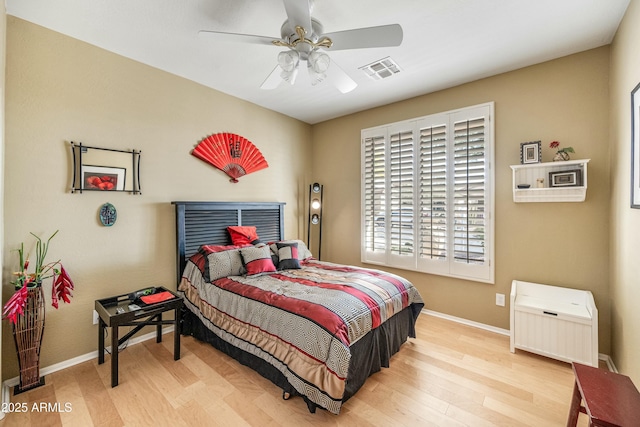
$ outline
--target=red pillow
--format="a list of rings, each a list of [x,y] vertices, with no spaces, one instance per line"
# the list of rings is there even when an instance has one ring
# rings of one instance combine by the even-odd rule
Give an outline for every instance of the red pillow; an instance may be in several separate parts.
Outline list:
[[[233,245],[249,245],[259,243],[259,240],[255,226],[228,226],[227,229],[230,235]]]
[[[269,272],[275,272],[276,268],[272,260],[269,246],[265,245],[261,246],[251,247],[245,248],[241,248],[240,251],[245,267],[247,271],[247,275],[251,275]]]

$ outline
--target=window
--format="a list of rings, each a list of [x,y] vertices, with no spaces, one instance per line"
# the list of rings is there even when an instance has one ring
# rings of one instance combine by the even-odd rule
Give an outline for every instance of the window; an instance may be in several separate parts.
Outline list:
[[[493,102],[463,109],[362,130],[362,209],[362,234],[361,258],[364,262],[491,283],[494,279],[493,245],[494,241],[493,210],[494,175],[491,167],[493,160]]]

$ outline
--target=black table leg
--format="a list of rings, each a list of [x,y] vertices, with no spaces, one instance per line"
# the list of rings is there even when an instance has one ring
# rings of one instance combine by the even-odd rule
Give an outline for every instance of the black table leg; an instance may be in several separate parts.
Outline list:
[[[98,353],[98,364],[103,364],[104,362],[104,354],[105,350],[104,341],[104,331],[106,327],[106,325],[103,320],[99,317],[98,334],[98,342],[99,346]]]
[[[113,326],[111,329],[112,334],[111,357],[111,386],[114,387],[118,385],[118,349],[119,345],[118,340],[119,342],[118,335],[118,326]]]
[[[156,342],[158,343],[162,342],[162,323],[161,325],[163,315],[164,314],[160,313],[155,317],[155,320],[159,322],[156,327],[157,331],[157,335]]]
[[[180,360],[180,317],[181,311],[180,307],[175,309],[174,322],[174,360]]]

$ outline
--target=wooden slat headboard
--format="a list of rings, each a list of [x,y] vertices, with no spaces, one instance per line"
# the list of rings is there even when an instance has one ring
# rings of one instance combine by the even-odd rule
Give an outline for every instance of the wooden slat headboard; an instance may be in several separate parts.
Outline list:
[[[226,227],[234,225],[256,226],[259,238],[263,241],[275,241],[284,239],[284,203],[276,202],[186,202],[174,201],[176,212],[177,276],[179,282],[189,257],[194,254],[201,245],[226,245],[231,244]]]

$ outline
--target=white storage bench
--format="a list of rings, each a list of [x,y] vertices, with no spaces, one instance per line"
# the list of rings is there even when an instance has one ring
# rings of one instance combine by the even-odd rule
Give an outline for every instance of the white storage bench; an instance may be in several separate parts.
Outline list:
[[[510,350],[514,353],[516,348],[567,362],[577,362],[598,367],[598,312],[591,292],[514,280],[512,284],[510,299]]]

